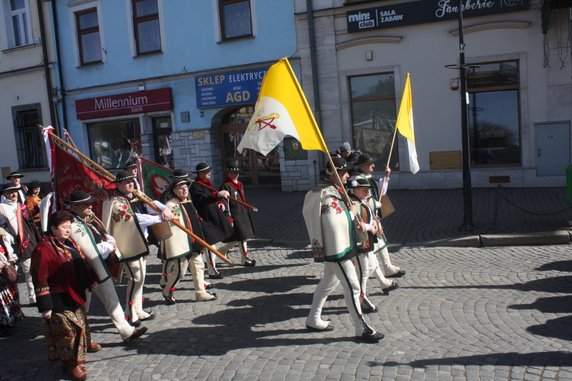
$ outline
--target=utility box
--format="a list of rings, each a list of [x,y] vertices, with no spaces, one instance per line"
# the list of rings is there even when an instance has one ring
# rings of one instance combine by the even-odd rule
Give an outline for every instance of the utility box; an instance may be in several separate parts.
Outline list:
[[[568,203],[572,203],[572,165],[566,167],[566,199]]]

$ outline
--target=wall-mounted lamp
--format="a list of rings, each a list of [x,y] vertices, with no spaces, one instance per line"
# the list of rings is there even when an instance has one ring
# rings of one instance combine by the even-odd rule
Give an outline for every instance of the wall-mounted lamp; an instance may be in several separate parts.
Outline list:
[[[451,90],[454,91],[458,90],[460,82],[460,78],[456,77],[454,78],[450,78],[450,80],[449,85]]]

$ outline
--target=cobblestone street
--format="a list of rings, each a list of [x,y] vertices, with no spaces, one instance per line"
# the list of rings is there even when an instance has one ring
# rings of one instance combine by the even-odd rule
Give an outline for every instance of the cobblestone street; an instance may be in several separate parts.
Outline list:
[[[97,302],[90,317],[94,340],[103,345],[103,350],[88,356],[87,370],[91,380],[316,380],[336,379],[349,380],[462,380],[572,380],[572,262],[569,245],[534,247],[504,247],[484,249],[460,248],[402,248],[393,253],[394,262],[407,270],[407,275],[399,280],[401,287],[387,295],[380,294],[375,279],[368,284],[372,300],[380,310],[368,316],[372,324],[387,336],[377,345],[360,344],[353,340],[353,328],[340,290],[329,298],[323,316],[332,320],[336,330],[325,333],[308,333],[304,326],[313,292],[321,274],[322,265],[313,263],[306,248],[267,247],[262,240],[252,244],[252,254],[259,264],[253,268],[222,268],[226,278],[215,283],[218,301],[198,303],[193,301],[192,283],[188,277],[176,293],[178,304],[169,307],[165,305],[158,286],[160,263],[151,255],[146,290],[146,305],[157,313],[157,318],[147,323],[149,334],[126,347]],[[18,324],[17,332],[11,337],[1,339],[3,352],[10,355],[0,370],[1,380],[55,380],[64,377],[59,363],[50,363],[47,359],[40,316],[35,309],[26,307],[28,319]],[[117,288],[122,295],[124,285]]]

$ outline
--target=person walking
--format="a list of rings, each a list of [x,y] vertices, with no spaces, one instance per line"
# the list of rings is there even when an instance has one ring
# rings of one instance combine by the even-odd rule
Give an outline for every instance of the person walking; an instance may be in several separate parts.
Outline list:
[[[332,158],[333,168],[329,161],[326,170],[327,178],[322,181],[319,186],[306,194],[303,207],[303,215],[308,230],[315,261],[324,261],[324,274],[315,291],[309,314],[305,321],[307,329],[313,331],[328,331],[334,329],[331,322],[323,320],[321,316],[322,310],[327,298],[337,287],[341,283],[343,288],[344,298],[355,329],[355,334],[358,341],[369,343],[377,343],[385,336],[378,332],[367,322],[362,313],[360,302],[360,283],[351,259],[356,255],[356,245],[354,237],[354,219],[356,212],[349,209],[343,196],[344,190],[336,181],[336,171],[343,185],[349,179],[348,164],[343,158]]]
[[[88,264],[95,274],[97,285],[93,291],[99,298],[124,342],[128,343],[138,338],[147,331],[146,327],[135,328],[126,321],[124,311],[119,301],[108,267],[116,263],[121,257],[114,238],[107,233],[102,223],[95,215],[92,210],[92,206],[97,200],[84,191],[74,191],[64,203],[71,211],[74,217],[72,224],[72,230],[71,237],[81,249]],[[91,293],[87,291],[85,308],[86,314],[89,310]]]
[[[19,304],[17,294],[17,284],[13,278],[16,274],[16,268],[17,256],[14,254],[12,246],[15,239],[5,230],[0,227],[0,335],[6,336],[11,334],[17,321],[24,319],[24,315]]]

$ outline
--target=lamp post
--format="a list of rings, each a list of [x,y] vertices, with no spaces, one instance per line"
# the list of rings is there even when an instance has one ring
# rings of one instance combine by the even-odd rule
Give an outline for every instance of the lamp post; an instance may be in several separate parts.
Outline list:
[[[463,29],[463,0],[458,0],[458,19],[459,41],[459,61],[461,100],[462,137],[463,190],[464,218],[462,229],[468,231],[473,230],[473,219],[472,198],[471,179],[470,156],[470,148],[468,124],[467,118],[468,116],[468,107],[469,100],[467,92],[465,56],[465,47]]]

